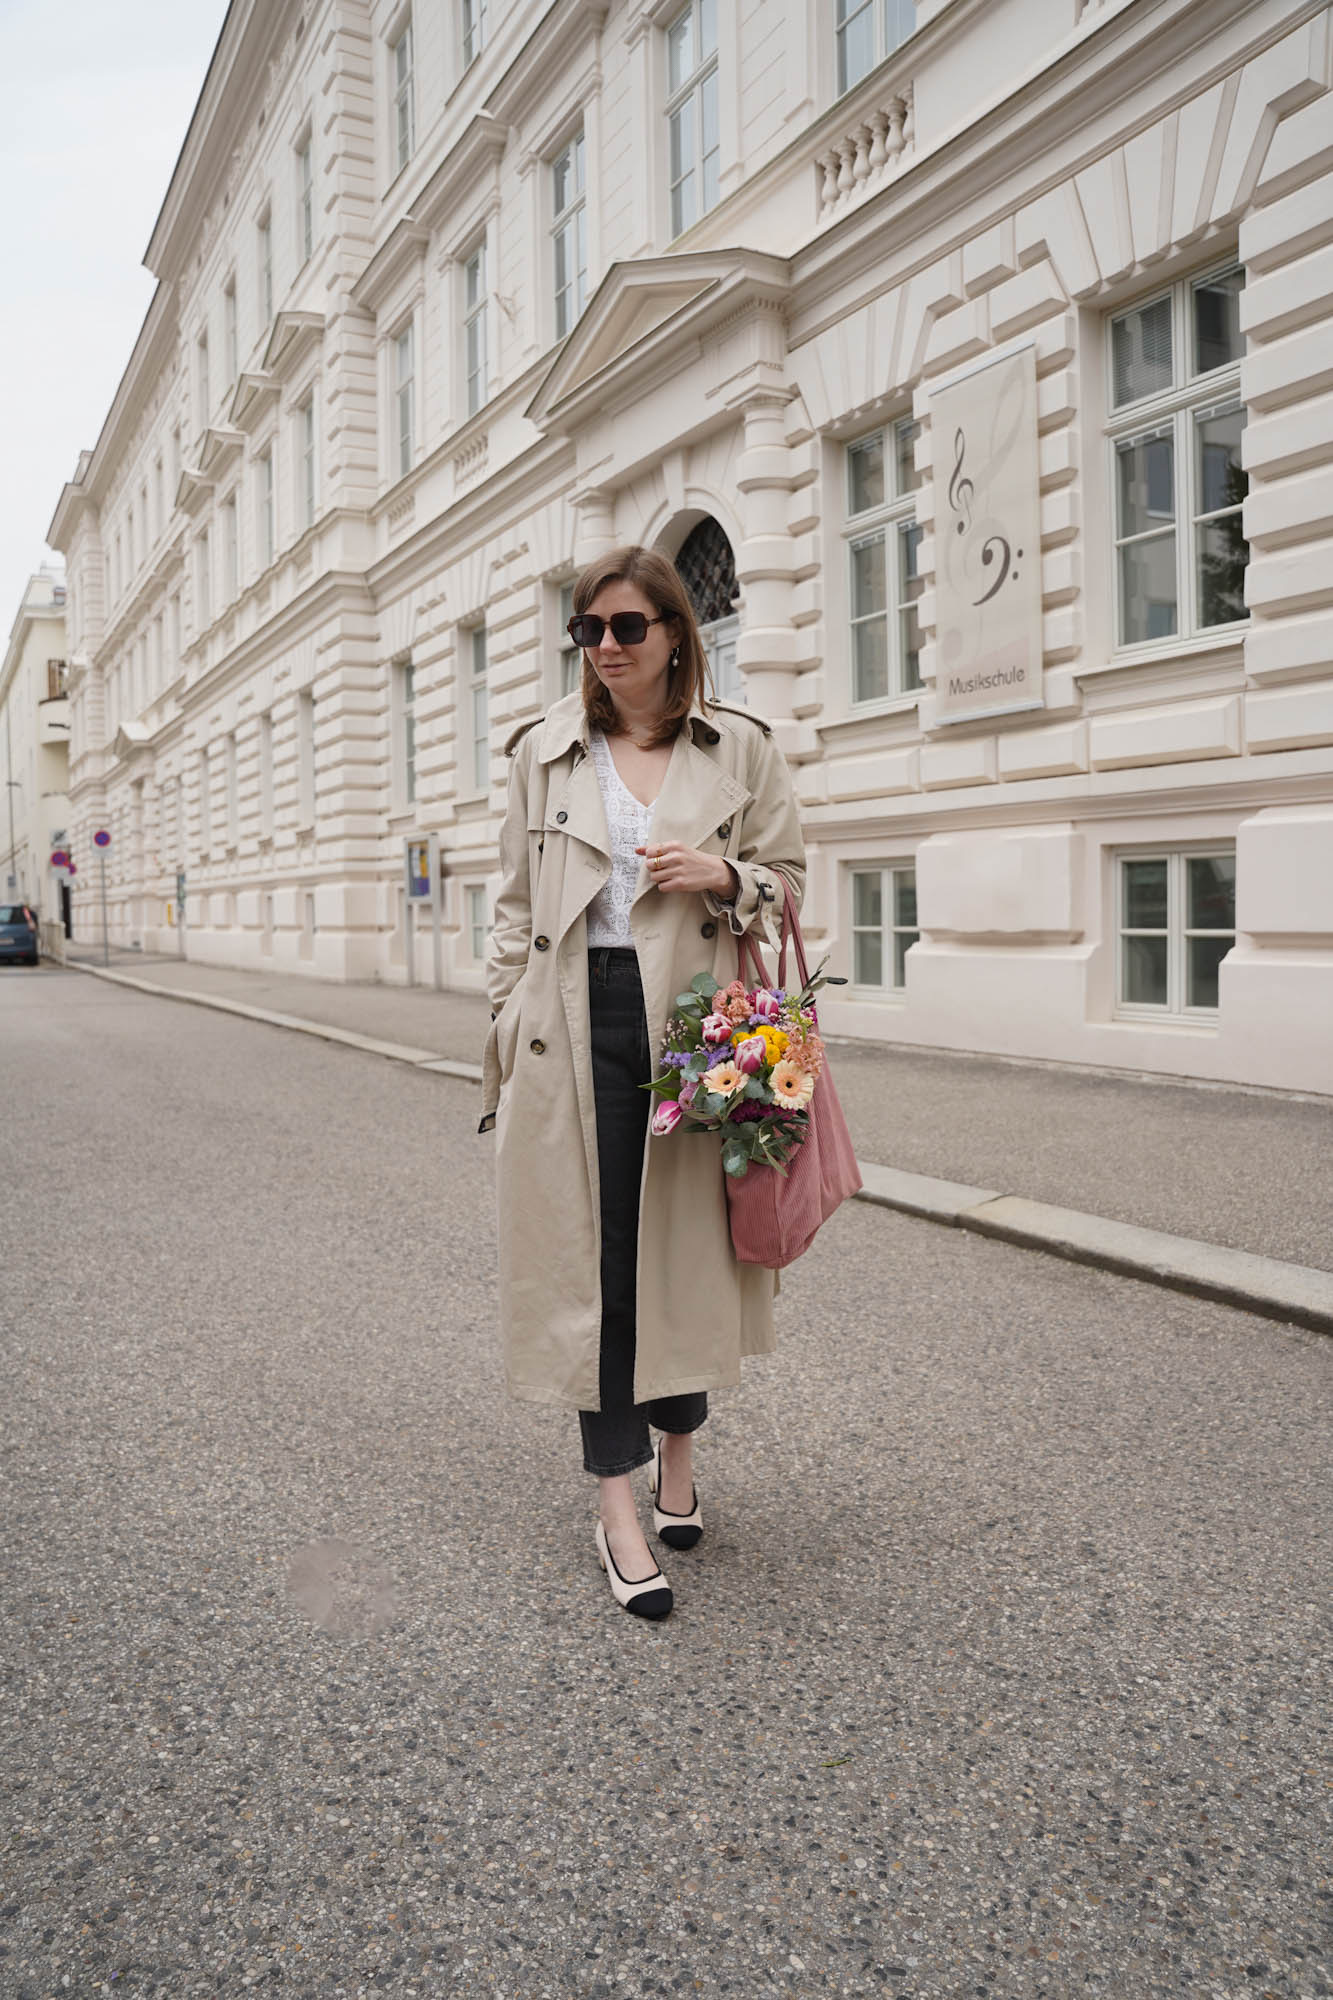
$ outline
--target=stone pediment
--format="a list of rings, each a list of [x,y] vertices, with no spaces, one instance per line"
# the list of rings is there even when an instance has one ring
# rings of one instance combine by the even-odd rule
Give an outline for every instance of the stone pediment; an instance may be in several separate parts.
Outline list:
[[[113,744],[113,755],[117,760],[125,761],[147,745],[151,739],[151,733],[146,725],[138,721],[126,721],[119,724]]]
[[[672,349],[681,349],[749,305],[780,306],[788,290],[787,260],[748,250],[691,252],[613,264],[561,349],[526,414],[542,428],[560,428],[594,397],[602,407],[625,400]]]
[[[261,362],[261,373],[283,380],[287,379],[309,349],[322,340],[325,323],[324,314],[308,311],[286,310],[277,312]]]
[[[243,371],[239,376],[229,410],[230,424],[242,431],[248,431],[257,423],[270,400],[278,393],[279,385],[273,374],[262,371]]]

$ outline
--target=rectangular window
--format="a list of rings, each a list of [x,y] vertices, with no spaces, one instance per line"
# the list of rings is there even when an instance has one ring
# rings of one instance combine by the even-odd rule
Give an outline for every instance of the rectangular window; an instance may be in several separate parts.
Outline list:
[[[490,781],[490,747],[487,666],[487,636],[484,628],[474,628],[469,635],[472,753],[472,776],[474,788],[479,791],[488,790]]]
[[[228,390],[234,386],[239,372],[237,301],[234,276],[229,278],[223,292],[224,338],[224,358]]]
[[[166,524],[166,514],[164,484],[164,470],[162,458],[159,454],[155,462],[154,473],[154,495],[155,535],[160,537],[165,530]]]
[[[720,149],[718,103],[717,0],[693,0],[667,25],[670,224],[672,238],[680,235],[716,204],[720,190]]]
[[[139,558],[137,545],[135,511],[132,503],[127,507],[126,526],[126,543],[128,558],[128,574],[131,581],[137,572]]]
[[[572,692],[581,685],[582,651],[569,639],[567,627],[573,612],[574,585],[572,581],[561,585],[559,595],[560,667],[560,693],[562,697]]]
[[[297,739],[297,788],[298,826],[305,829],[314,825],[316,804],[314,726],[314,696],[310,689],[298,692],[296,711]]]
[[[918,939],[915,874],[913,865],[893,865],[852,872],[852,983],[857,986],[902,990],[907,980],[906,958],[909,949]]]
[[[415,391],[414,368],[414,327],[410,321],[394,340],[394,362],[396,430],[394,461],[396,479],[405,476],[411,469],[414,458]]]
[[[226,846],[234,849],[238,844],[239,824],[238,776],[237,761],[237,740],[234,732],[228,734],[224,740],[226,801]]]
[[[920,635],[916,606],[921,590],[917,556],[921,533],[915,519],[915,492],[921,482],[913,458],[918,425],[905,418],[852,443],[846,449],[848,523],[845,533],[848,549],[853,703],[868,702],[909,694],[920,687]]]
[[[460,0],[462,68],[466,69],[477,58],[485,44],[487,7],[486,0]]]
[[[296,182],[296,237],[301,263],[306,262],[312,254],[314,245],[314,204],[312,138],[308,132],[297,146],[295,154]]]
[[[584,134],[580,132],[565,145],[552,164],[553,223],[552,228],[556,339],[563,339],[581,315],[586,302],[587,270],[587,244]]]
[[[486,253],[484,239],[464,263],[465,378],[468,416],[477,413],[487,401],[487,338]]]
[[[210,854],[212,837],[211,780],[209,751],[205,748],[199,752],[199,843],[201,857],[206,859]]]
[[[316,434],[315,403],[313,392],[299,408],[297,414],[297,483],[302,513],[302,530],[311,526],[315,520],[316,506],[316,475],[315,452]]]
[[[391,110],[391,128],[393,135],[394,172],[401,172],[411,158],[414,148],[414,101],[412,24],[409,18],[390,49],[392,103]]]
[[[170,602],[170,629],[169,634],[171,679],[175,679],[180,670],[182,647],[182,616],[180,594],[175,594]]]
[[[197,607],[196,626],[199,631],[205,629],[212,619],[210,531],[206,528],[201,531],[196,547],[196,593]]]
[[[1175,851],[1118,858],[1118,1011],[1125,1015],[1184,1017],[1216,1012],[1219,1004],[1219,966],[1235,942],[1235,850],[1230,846],[1206,852]]]
[[[836,0],[835,21],[837,81],[838,95],[844,94],[891,54],[916,30],[915,0]]]
[[[1109,319],[1111,418],[1108,430],[1114,470],[1114,558],[1116,575],[1117,643],[1122,648],[1190,635],[1245,619],[1244,578],[1249,555],[1241,521],[1248,481],[1240,460],[1245,413],[1240,393],[1240,364],[1245,346],[1238,319],[1244,271],[1235,267],[1186,282]]]
[[[150,513],[148,484],[145,479],[140,490],[140,518],[142,522],[143,552],[146,559],[153,545],[154,537]]]
[[[212,409],[209,360],[209,346],[207,333],[203,332],[198,338],[196,346],[196,360],[198,403],[198,425],[201,431],[208,426]]]
[[[261,334],[270,326],[273,318],[274,303],[273,253],[271,215],[266,209],[257,222],[257,286],[259,325]]]
[[[230,604],[237,594],[239,571],[237,500],[234,494],[224,504],[221,510],[223,541],[223,588],[224,602]]]
[[[274,831],[274,774],[273,751],[273,720],[271,712],[263,712],[259,718],[258,756],[259,809],[261,839],[271,839]]]
[[[152,629],[152,661],[151,670],[152,692],[154,698],[161,693],[165,684],[164,675],[164,616],[160,611],[155,618]]]
[[[398,725],[399,729],[399,769],[401,780],[398,803],[405,806],[416,803],[416,738],[414,665],[409,661],[401,661],[395,666]]]
[[[469,886],[466,890],[467,919],[470,954],[473,961],[479,963],[484,960],[489,926],[486,891],[484,887]]]
[[[261,571],[269,566],[275,554],[276,538],[274,472],[273,450],[271,446],[256,462],[256,523],[259,565]]]

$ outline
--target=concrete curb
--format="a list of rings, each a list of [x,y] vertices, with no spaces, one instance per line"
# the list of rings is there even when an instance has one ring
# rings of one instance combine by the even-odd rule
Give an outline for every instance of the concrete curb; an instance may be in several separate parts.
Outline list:
[[[1318,1332],[1333,1334],[1333,1273],[980,1188],[862,1161],[861,1201],[1204,1298]],[[482,1080],[481,1066],[311,1020],[188,989],[165,986],[103,968],[70,961],[70,968],[144,993],[206,1007],[335,1042],[426,1071],[476,1083]]]

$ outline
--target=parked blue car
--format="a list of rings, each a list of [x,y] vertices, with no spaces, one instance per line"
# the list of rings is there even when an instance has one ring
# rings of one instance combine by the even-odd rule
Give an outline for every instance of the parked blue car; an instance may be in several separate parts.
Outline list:
[[[36,966],[39,956],[39,935],[36,914],[25,904],[0,904],[0,962],[22,960]]]

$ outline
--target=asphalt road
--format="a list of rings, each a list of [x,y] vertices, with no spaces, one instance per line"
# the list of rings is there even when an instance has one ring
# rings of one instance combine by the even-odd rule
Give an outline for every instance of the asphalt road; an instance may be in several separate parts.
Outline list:
[[[575,1418],[506,1401],[493,1339],[490,1158],[469,1085],[64,973],[0,976],[2,1239],[0,1996],[241,1993],[256,1985],[315,1995],[734,1996],[1301,1996],[1333,1993],[1330,1954],[1328,1340],[853,1203],[783,1282],[780,1350],[717,1399],[697,1457],[706,1540],[665,1560],[678,1609],[652,1628],[615,1607],[593,1554],[594,1485],[580,1470]]]

